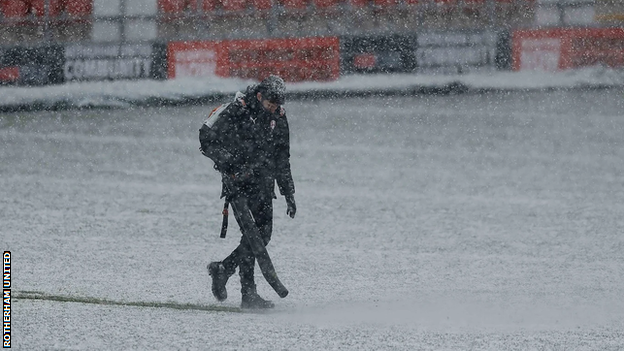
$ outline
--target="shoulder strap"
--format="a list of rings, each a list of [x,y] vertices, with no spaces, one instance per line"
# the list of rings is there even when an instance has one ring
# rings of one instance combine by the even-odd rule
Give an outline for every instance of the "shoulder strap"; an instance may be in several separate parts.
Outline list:
[[[212,110],[208,117],[206,119],[203,124],[211,128],[212,128],[215,123],[219,120],[221,116],[223,111],[230,105],[230,103],[226,103],[219,106]]]

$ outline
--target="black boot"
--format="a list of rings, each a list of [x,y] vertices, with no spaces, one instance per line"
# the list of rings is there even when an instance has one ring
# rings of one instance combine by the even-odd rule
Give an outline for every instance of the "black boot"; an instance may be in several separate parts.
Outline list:
[[[242,309],[269,309],[274,307],[274,304],[270,301],[261,298],[258,294],[254,292],[255,293],[246,294],[242,295],[242,299],[241,306]]]
[[[224,266],[221,262],[211,262],[207,267],[209,274],[212,278],[212,292],[215,297],[218,301],[223,301],[227,299],[227,295],[226,284],[229,278],[229,277]]]
[[[250,259],[244,260],[239,267],[240,271],[239,272],[241,279],[241,292],[242,294],[241,309],[266,309],[273,308],[274,305],[271,301],[265,300],[258,295],[254,279],[254,269],[255,261],[252,256]]]

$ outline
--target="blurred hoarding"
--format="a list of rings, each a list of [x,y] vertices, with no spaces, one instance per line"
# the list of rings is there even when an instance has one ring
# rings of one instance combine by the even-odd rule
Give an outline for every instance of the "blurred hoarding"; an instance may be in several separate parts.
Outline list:
[[[576,28],[570,29],[523,30],[514,32],[512,41],[513,53],[513,70],[533,70],[554,71],[591,66],[600,65],[611,67],[624,67],[624,28]]]

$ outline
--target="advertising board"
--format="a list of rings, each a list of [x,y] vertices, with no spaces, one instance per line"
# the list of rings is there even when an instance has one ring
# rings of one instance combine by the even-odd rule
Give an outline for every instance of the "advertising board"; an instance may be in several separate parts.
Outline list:
[[[340,54],[339,39],[335,37],[309,37],[299,38],[211,41],[175,42],[169,43],[167,51],[168,63],[168,78],[195,77],[234,77],[259,80],[271,74],[278,74],[288,81],[319,81],[334,80],[338,78],[340,73]]]
[[[418,34],[415,51],[418,72],[425,73],[461,74],[471,72],[497,69],[497,59],[500,55],[498,51],[499,46],[499,33],[488,31],[440,31],[438,32],[425,32]]]
[[[600,65],[615,68],[624,66],[624,28],[572,28],[566,29],[519,30],[514,32],[512,42],[513,70],[531,70],[554,71]]]
[[[0,50],[0,84],[8,84],[33,86],[51,84],[62,83],[63,80],[61,67],[63,47],[59,46],[46,46],[42,47],[13,47]]]
[[[121,79],[165,79],[164,69],[155,62],[165,62],[159,56],[165,56],[165,49],[163,45],[148,43],[122,44],[113,43],[109,44],[72,44],[65,46],[63,69],[64,81],[110,80]]]

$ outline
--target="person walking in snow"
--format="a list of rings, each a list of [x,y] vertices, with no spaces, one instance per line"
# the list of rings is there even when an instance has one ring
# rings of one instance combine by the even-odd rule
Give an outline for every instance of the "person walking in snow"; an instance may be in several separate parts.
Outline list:
[[[212,292],[217,300],[222,301],[227,298],[226,283],[239,267],[242,297],[241,308],[273,308],[274,304],[258,295],[254,278],[254,267],[257,259],[264,275],[281,297],[285,297],[289,293],[278,280],[265,248],[271,239],[273,223],[273,199],[277,198],[275,194],[275,181],[281,194],[285,197],[288,215],[293,219],[297,210],[294,197],[295,189],[291,173],[290,160],[289,126],[283,105],[285,98],[286,85],[280,76],[271,75],[258,84],[250,85],[244,93],[238,92],[232,102],[220,106],[211,113],[199,130],[200,151],[214,162],[214,168],[222,174],[222,190],[221,197],[231,204],[236,219],[243,234],[239,244],[231,254],[221,261],[211,262],[207,268],[212,280]],[[264,270],[269,265],[271,270]]]

